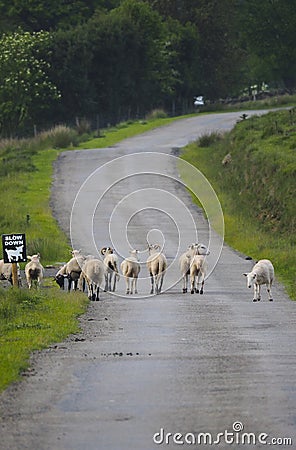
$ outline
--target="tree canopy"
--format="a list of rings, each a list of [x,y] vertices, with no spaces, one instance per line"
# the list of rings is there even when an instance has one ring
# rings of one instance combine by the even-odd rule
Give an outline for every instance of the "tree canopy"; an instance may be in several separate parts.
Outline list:
[[[264,82],[272,86],[293,90],[296,86],[296,48],[294,42],[296,15],[296,0],[167,0],[79,0],[71,2],[64,0],[48,2],[43,0],[15,1],[0,0],[0,132],[2,136],[21,133],[34,123],[40,126],[51,125],[56,121],[72,122],[76,117],[98,116],[109,122],[115,122],[124,118],[142,116],[154,108],[163,108],[172,114],[185,112],[192,107],[194,95],[204,95],[206,99],[211,100],[239,94],[247,86]]]

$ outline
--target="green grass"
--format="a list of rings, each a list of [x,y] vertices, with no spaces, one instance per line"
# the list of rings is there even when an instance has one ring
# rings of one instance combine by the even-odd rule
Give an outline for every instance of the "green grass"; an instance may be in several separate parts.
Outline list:
[[[60,342],[70,334],[79,331],[77,317],[85,312],[88,302],[86,295],[78,292],[68,293],[52,287],[37,290],[19,289],[14,288],[8,289],[0,288],[0,392],[12,382],[20,379],[21,373],[28,368],[31,351],[44,349],[54,342]]]
[[[234,248],[255,259],[268,258],[273,261],[277,277],[285,285],[287,292],[292,299],[296,299],[296,204],[295,200],[296,196],[296,109],[291,112],[285,111],[270,113],[261,117],[252,117],[239,123],[233,130],[222,137],[215,135],[201,138],[200,142],[191,144],[184,150],[183,158],[200,169],[210,182],[215,190],[221,203],[224,215],[225,227],[225,241]],[[231,153],[231,162],[223,167],[222,162],[224,155]]]
[[[186,115],[188,116],[183,116],[171,118],[157,118],[149,120],[121,123],[116,126],[105,129],[100,132],[100,136],[89,140],[78,145],[76,148],[80,149],[84,149],[103,148],[110,147],[125,139],[135,136],[154,129],[168,124],[178,119],[190,117],[190,115]]]

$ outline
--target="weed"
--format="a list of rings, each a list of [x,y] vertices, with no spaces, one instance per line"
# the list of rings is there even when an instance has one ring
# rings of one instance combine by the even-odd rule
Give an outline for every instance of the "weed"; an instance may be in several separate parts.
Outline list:
[[[214,132],[209,134],[207,133],[203,134],[198,140],[198,145],[201,147],[209,147],[220,140],[221,140],[221,133],[217,132]]]

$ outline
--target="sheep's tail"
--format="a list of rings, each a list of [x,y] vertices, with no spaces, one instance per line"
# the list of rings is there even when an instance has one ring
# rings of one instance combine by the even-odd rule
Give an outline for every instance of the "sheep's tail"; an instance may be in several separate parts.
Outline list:
[[[32,280],[35,280],[39,278],[37,277],[39,277],[41,273],[40,269],[36,268],[32,269],[29,269],[29,275]]]

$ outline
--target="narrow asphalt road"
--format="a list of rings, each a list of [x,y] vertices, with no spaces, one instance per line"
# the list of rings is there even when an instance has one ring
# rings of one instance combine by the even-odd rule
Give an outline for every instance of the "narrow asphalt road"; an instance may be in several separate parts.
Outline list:
[[[23,380],[5,391],[0,397],[0,448],[4,450],[34,449],[38,450],[151,450],[158,448],[219,448],[224,449],[253,448],[296,448],[296,373],[295,369],[296,319],[295,303],[288,299],[282,287],[276,282],[273,291],[274,302],[268,302],[265,289],[260,303],[253,303],[243,275],[254,263],[222,243],[223,239],[212,230],[213,223],[223,230],[223,217],[217,199],[202,174],[183,163],[176,157],[179,149],[202,134],[232,128],[240,113],[229,113],[189,118],[123,142],[110,149],[64,152],[56,162],[52,199],[52,205],[59,224],[70,236],[74,247],[80,247],[85,254],[96,254],[103,245],[113,245],[122,260],[131,247],[139,249],[141,264],[138,296],[125,296],[125,283],[121,278],[116,294],[101,293],[101,302],[91,303],[87,314],[80,319],[83,332],[32,356],[32,369]],[[197,240],[209,246],[208,271],[204,295],[182,294],[178,258],[188,245]],[[145,263],[147,257],[146,240],[161,243],[168,260],[168,270],[165,277],[163,294],[156,296],[149,295],[150,283]],[[192,202],[183,182],[185,176],[187,185],[201,200],[206,209],[208,221]]]

